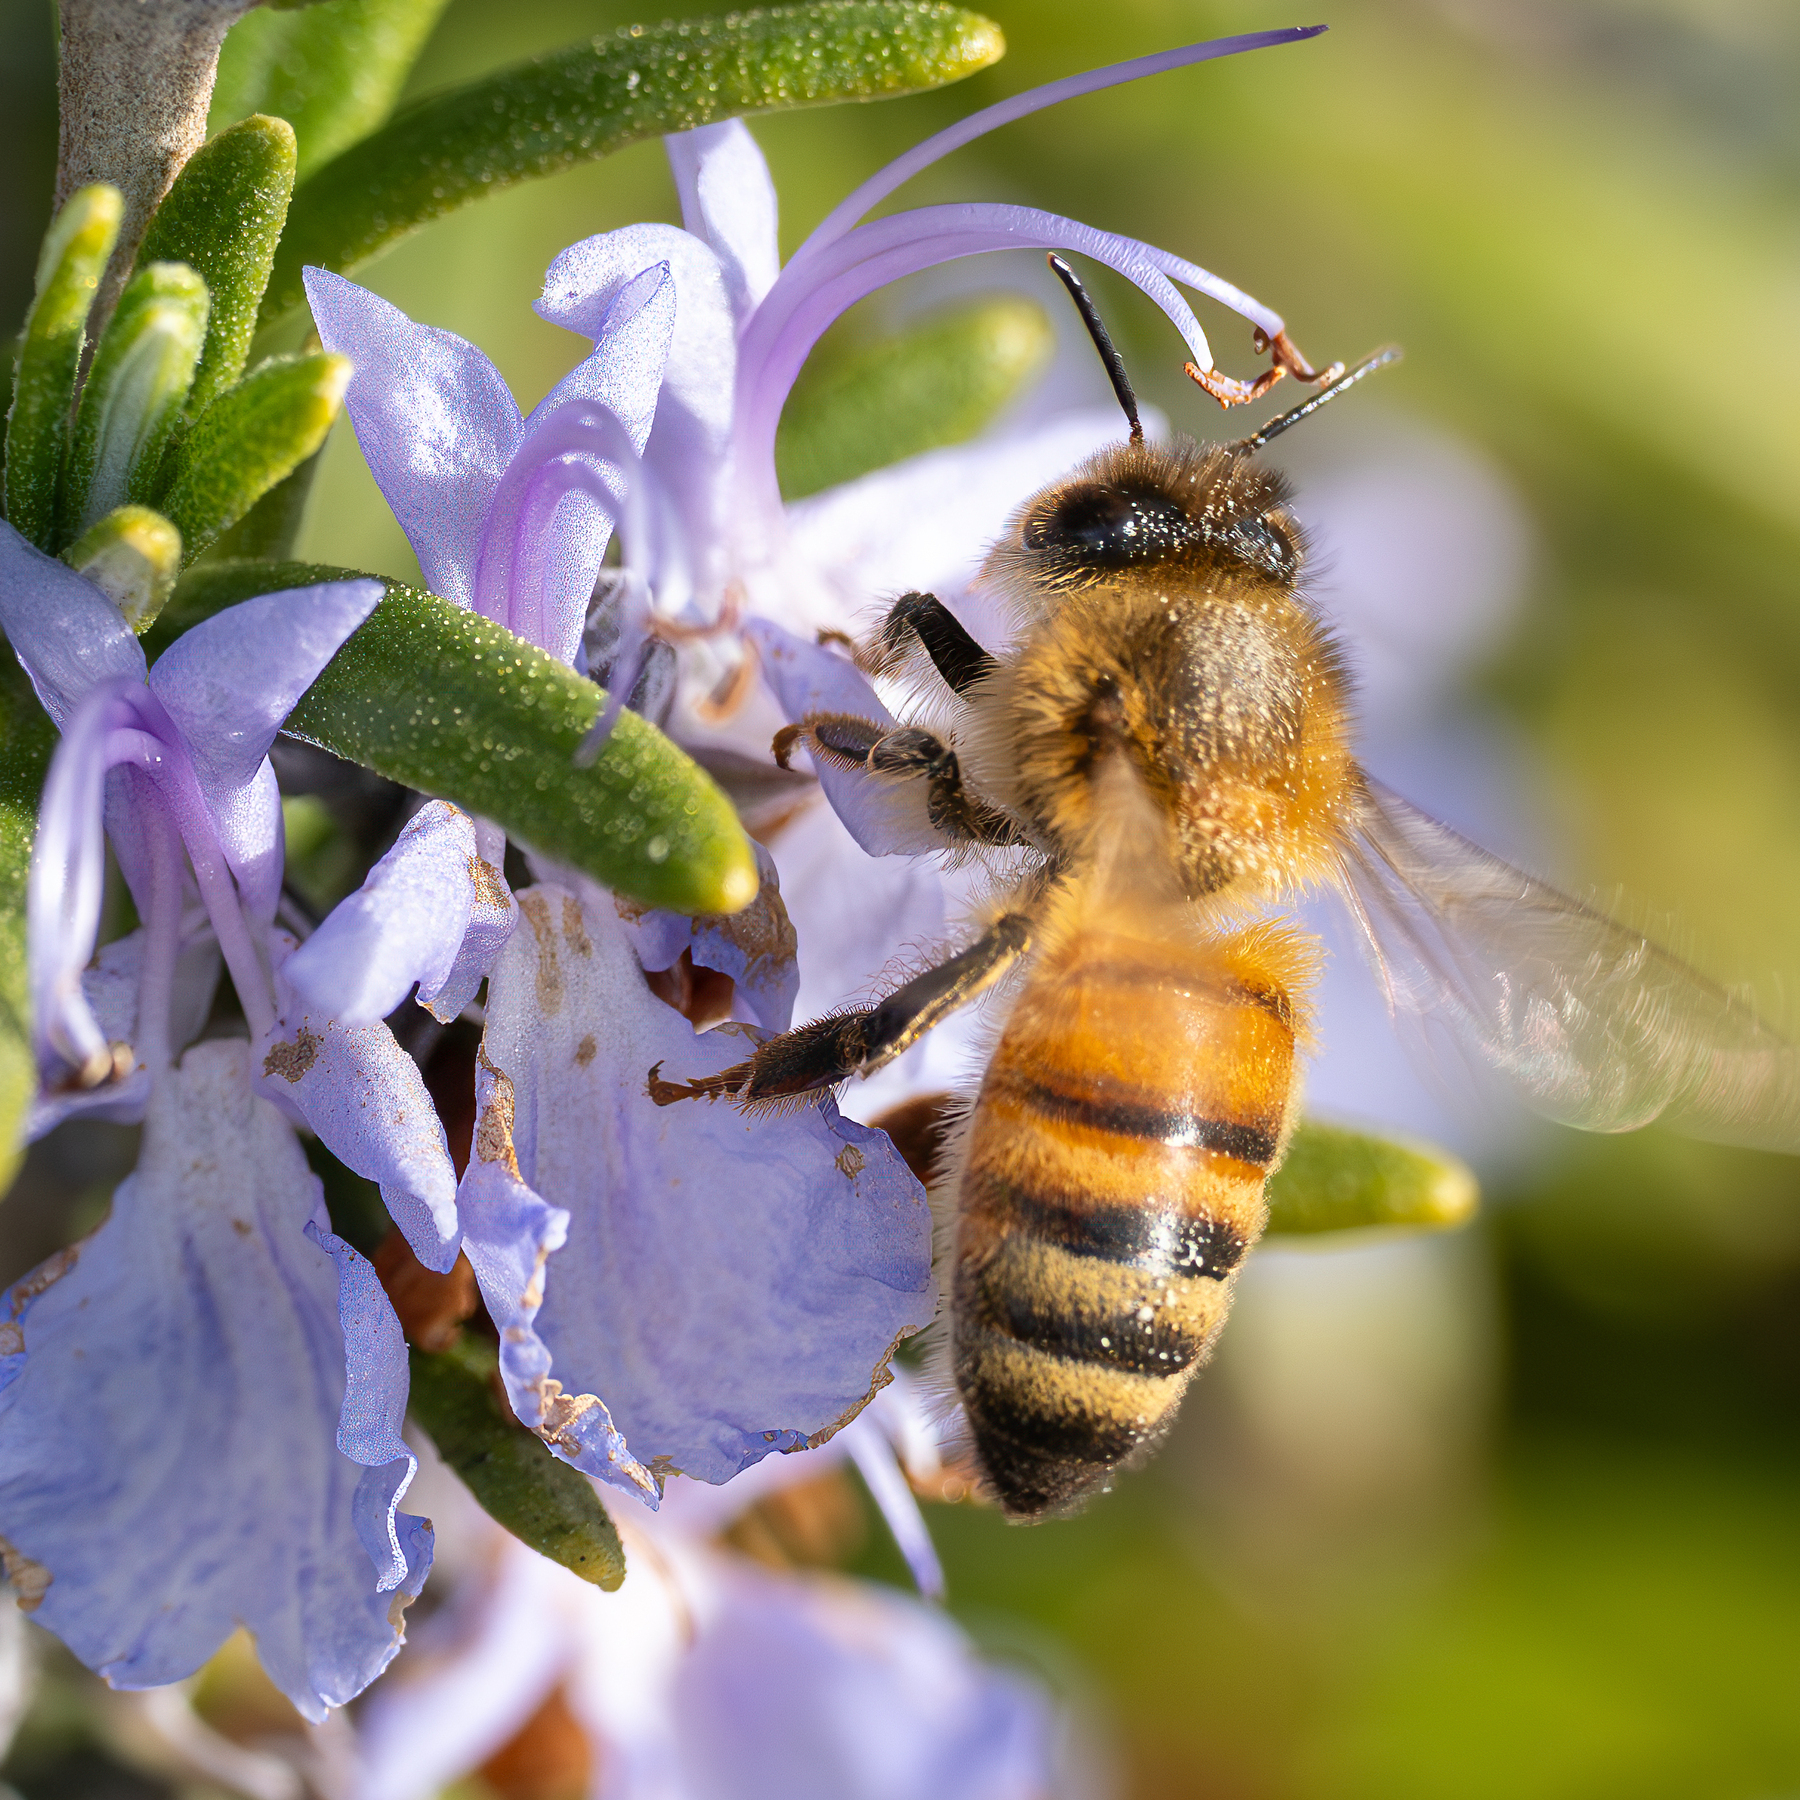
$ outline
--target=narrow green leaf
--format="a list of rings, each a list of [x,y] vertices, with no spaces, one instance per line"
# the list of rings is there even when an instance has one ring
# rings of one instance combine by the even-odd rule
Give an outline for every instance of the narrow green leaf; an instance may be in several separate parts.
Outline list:
[[[901,0],[828,0],[822,4],[775,8],[617,31],[420,101],[308,177],[298,189],[261,318],[265,326],[302,301],[301,270],[308,264],[342,271],[364,261],[420,225],[480,196],[608,154],[630,142],[747,113],[907,93],[957,80],[997,60],[1005,47],[997,25],[957,6]]]
[[[155,501],[163,453],[185,404],[206,332],[210,300],[202,277],[185,264],[152,262],[132,275],[101,337],[81,398],[59,506],[60,536],[67,543],[121,504]]]
[[[607,1591],[617,1590],[625,1578],[625,1560],[617,1532],[591,1481],[554,1457],[542,1440],[511,1417],[494,1390],[495,1352],[476,1338],[467,1335],[451,1349],[433,1354],[412,1348],[409,1411],[490,1516],[534,1550]]]
[[[270,359],[214,401],[176,451],[173,478],[160,506],[181,532],[188,562],[194,559],[266,493],[322,446],[352,372],[348,358],[323,352],[310,356]]]
[[[119,229],[123,203],[117,188],[101,183],[78,190],[63,206],[45,239],[37,271],[36,293],[21,340],[13,396],[6,427],[5,516],[15,529],[43,549],[53,548],[57,527],[58,487],[67,446],[68,428],[89,312]]]
[[[31,1046],[26,951],[26,886],[39,797],[57,735],[11,652],[0,652],[0,1195],[9,1187],[18,1167],[20,1126],[36,1085],[36,1068]]]
[[[125,505],[106,515],[63,553],[62,560],[112,597],[132,629],[141,635],[150,628],[173,593],[181,564],[181,536],[164,516],[143,506]]]
[[[292,124],[298,141],[299,169],[304,176],[387,119],[447,0],[328,0],[297,14],[260,7],[247,14],[227,35],[222,51],[208,125],[214,131],[257,111],[278,115]]]
[[[997,296],[945,312],[907,332],[827,362],[801,378],[785,410],[777,443],[777,464],[783,495],[794,500],[933,448],[965,442],[977,435],[1048,362],[1056,339],[1044,309],[1023,297]]]
[[[498,626],[430,594],[389,581],[386,598],[339,652],[289,718],[285,730],[408,786],[442,797],[505,828],[511,836],[650,906],[691,914],[739,911],[754,898],[758,883],[753,853],[729,800],[684,752],[637,714],[625,712],[593,765],[575,768],[573,755],[604,701],[602,690]],[[318,565],[247,563],[196,566],[183,581],[165,619],[185,625],[240,598],[355,574]]]
[[[246,559],[289,560],[304,523],[306,507],[321,462],[322,450],[305,459],[261,497],[229,530],[221,534],[208,551],[209,560]]]
[[[183,262],[200,274],[212,298],[206,340],[184,410],[190,421],[242,375],[295,179],[295,142],[293,128],[282,118],[256,116],[243,121],[209,141],[188,161],[151,220],[137,259],[140,268],[154,261]]]
[[[1282,1165],[1268,1185],[1270,1235],[1305,1235],[1383,1227],[1434,1229],[1462,1224],[1472,1217],[1478,1203],[1478,1187],[1472,1172],[1458,1159],[1434,1145],[1397,1137],[1377,1136],[1308,1120],[1297,1128]]]

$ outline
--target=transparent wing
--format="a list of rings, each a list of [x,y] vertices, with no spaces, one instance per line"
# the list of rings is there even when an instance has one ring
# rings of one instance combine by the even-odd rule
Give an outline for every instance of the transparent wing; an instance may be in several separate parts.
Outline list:
[[[1759,1021],[1754,1012],[1649,940],[1513,868],[1371,781],[1359,805],[1356,831],[1345,852],[1351,900],[1394,1008],[1447,1024],[1479,1064],[1495,1071],[1534,1109],[1558,1121],[1595,1131],[1628,1131],[1662,1117],[1691,1136],[1800,1153],[1800,1051]]]

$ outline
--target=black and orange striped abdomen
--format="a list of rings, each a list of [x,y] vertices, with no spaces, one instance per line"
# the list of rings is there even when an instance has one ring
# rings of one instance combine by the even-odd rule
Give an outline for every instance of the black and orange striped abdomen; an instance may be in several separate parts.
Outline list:
[[[1293,1012],[1285,985],[1256,969],[1242,939],[1229,948],[1092,930],[1080,931],[1034,969],[991,1060],[973,1112],[956,1203],[952,1320],[954,1368],[984,1471],[1007,1512],[1025,1519],[1072,1507],[1160,1439],[1225,1319],[1240,1261],[1263,1227],[1263,1183],[1283,1144],[1296,1078]]]

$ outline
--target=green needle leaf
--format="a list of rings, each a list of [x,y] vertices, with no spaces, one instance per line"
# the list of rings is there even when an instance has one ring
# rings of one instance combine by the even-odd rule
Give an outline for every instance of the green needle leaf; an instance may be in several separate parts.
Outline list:
[[[39,796],[58,735],[12,654],[0,652],[0,1195],[10,1186],[20,1158],[20,1127],[38,1081],[30,1036],[26,946],[26,888]]]
[[[826,2],[619,30],[408,106],[388,124],[309,176],[298,189],[261,318],[265,327],[303,299],[301,268],[351,269],[417,227],[483,195],[599,157],[639,139],[760,111],[905,94],[960,79],[998,59],[1005,45],[997,25],[960,7],[900,0],[830,0]]]
[[[123,203],[117,188],[98,184],[78,190],[65,204],[45,238],[37,271],[36,293],[21,340],[14,395],[7,422],[5,453],[5,517],[20,533],[45,550],[53,548],[57,527],[58,488],[68,442],[68,427],[89,312],[117,236]]]
[[[1308,1120],[1297,1128],[1282,1164],[1267,1186],[1270,1235],[1305,1235],[1383,1227],[1434,1229],[1462,1224],[1472,1217],[1478,1204],[1477,1182],[1465,1164],[1444,1150],[1419,1141],[1374,1135]]]
[[[208,127],[213,133],[250,113],[270,113],[289,121],[298,139],[299,171],[304,175],[377,127],[389,115],[447,0],[328,0],[299,12],[281,12],[265,6],[251,11],[229,31],[222,50]]]
[[[295,179],[295,136],[284,119],[257,116],[245,120],[207,142],[187,163],[153,217],[137,257],[140,268],[154,261],[183,262],[199,273],[211,295],[212,308],[205,343],[184,411],[190,420],[242,375]]]
[[[502,628],[431,594],[388,581],[386,599],[347,642],[291,714],[285,730],[389,777],[495,821],[520,841],[649,906],[692,914],[741,911],[759,886],[753,853],[729,800],[688,756],[640,716],[626,711],[592,766],[576,768],[572,757],[604,701],[602,690]],[[279,589],[352,576],[356,572],[313,565],[247,562],[201,566],[186,577],[164,623],[182,627],[236,600]]]
[[[476,1338],[466,1337],[450,1349],[435,1354],[412,1348],[409,1411],[487,1513],[528,1546],[606,1591],[616,1590],[625,1578],[625,1559],[617,1533],[591,1481],[556,1458],[536,1435],[512,1418],[494,1391],[495,1352]]]
[[[153,624],[174,591],[181,564],[181,538],[175,527],[162,515],[144,506],[128,505],[115,509],[91,527],[61,558],[115,600],[132,630],[142,635]]]
[[[192,561],[278,482],[320,447],[335,417],[352,370],[348,358],[320,352],[309,356],[270,359],[213,402],[175,451],[173,477],[160,506],[181,532],[187,561]]]
[[[187,398],[206,333],[210,299],[202,277],[184,263],[151,262],[134,273],[102,335],[83,391],[61,497],[60,524],[62,538],[69,541],[122,503],[155,501],[162,456]]]
[[[1046,313],[1033,301],[1010,296],[990,298],[943,313],[905,333],[856,351],[803,376],[784,412],[776,452],[782,494],[795,500],[927,450],[968,441],[984,429],[1021,388],[1047,365],[1056,337]]]

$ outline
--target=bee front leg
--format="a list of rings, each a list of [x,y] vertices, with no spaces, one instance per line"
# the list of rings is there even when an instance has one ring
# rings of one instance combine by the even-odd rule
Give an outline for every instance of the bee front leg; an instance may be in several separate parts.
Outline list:
[[[927,814],[932,826],[953,838],[1000,848],[1029,842],[1010,816],[972,795],[964,784],[956,752],[933,733],[913,727],[886,729],[868,720],[840,714],[813,714],[777,733],[772,747],[776,760],[785,769],[795,744],[802,742],[845,765],[864,768],[879,775],[927,780]]]
[[[908,638],[917,638],[947,686],[961,697],[994,673],[999,666],[995,658],[986,651],[934,594],[911,591],[895,601],[883,622],[877,643],[881,659],[897,661],[905,652]]]
[[[853,1075],[870,1075],[893,1060],[949,1014],[991,987],[1029,951],[1031,922],[1022,914],[1005,914],[963,951],[908,981],[875,1006],[826,1017],[768,1040],[745,1062],[693,1083],[677,1084],[660,1079],[660,1066],[651,1072],[650,1095],[661,1105],[681,1099],[732,1096],[747,1107],[767,1105],[837,1085]]]

